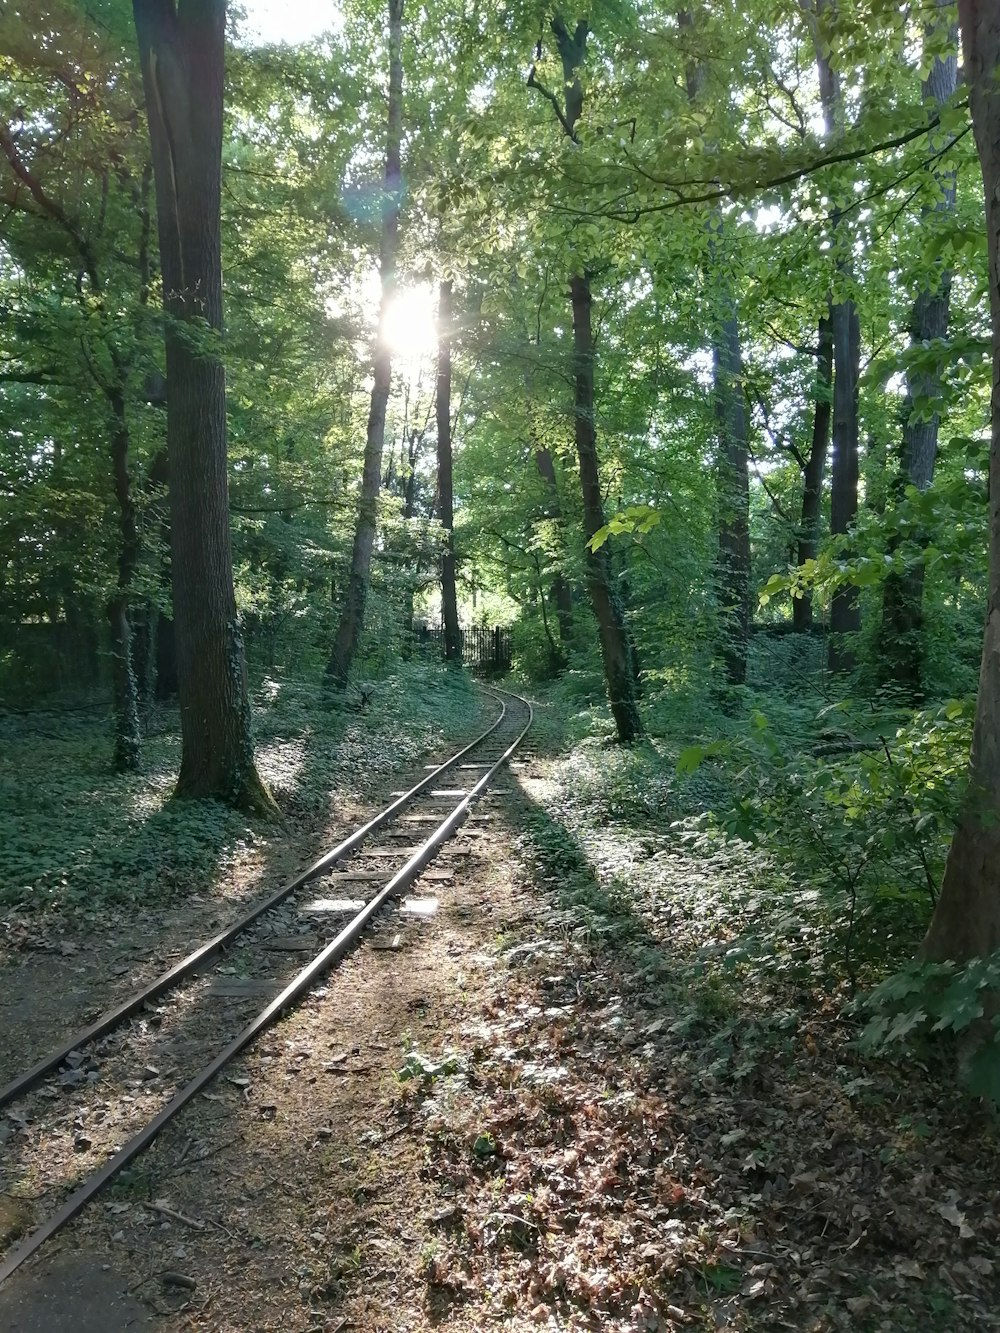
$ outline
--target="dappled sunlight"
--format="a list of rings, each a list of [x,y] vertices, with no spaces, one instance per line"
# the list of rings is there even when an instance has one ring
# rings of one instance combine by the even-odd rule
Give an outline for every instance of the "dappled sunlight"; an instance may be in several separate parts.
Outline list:
[[[256,751],[259,771],[266,782],[277,795],[284,793],[290,794],[294,791],[303,772],[312,740],[312,730],[308,727],[302,735],[288,740],[275,740],[259,744]]]
[[[0,5],[0,310],[0,696],[0,1066],[57,1070],[0,1114],[0,1247],[8,1187],[48,1212],[228,1040],[255,1037],[67,1237],[71,1254],[110,1255],[159,1316],[232,1328],[485,1329],[875,1333],[997,1326],[997,1135],[982,1106],[1000,1100],[999,1002],[1000,746],[1000,634],[987,605],[999,554],[1000,335],[989,305],[1000,260],[999,29],[989,4],[856,7],[833,0],[767,5],[493,6],[311,0]],[[267,1039],[244,1023],[282,993],[307,960],[301,997],[274,1004]],[[513,757],[514,712],[479,741],[504,695],[534,719]],[[453,811],[450,846],[423,841]]]
[[[413,897],[404,899],[400,907],[401,912],[406,915],[427,919],[437,914],[439,907],[439,900],[435,897],[421,896],[423,897]]]
[[[578,751],[571,761],[550,761],[539,778],[513,771],[527,802],[520,851],[542,898],[531,923],[500,943],[511,974],[488,1019],[474,1030],[491,1054],[476,1081],[491,1092],[469,1111],[505,1135],[510,1222],[537,1253],[537,1299],[560,1311],[567,1294],[584,1306],[633,1301],[637,1328],[662,1328],[663,1311],[710,1310],[718,1326],[759,1327],[742,1320],[781,1309],[796,1328],[821,1301],[889,1311],[901,1281],[922,1275],[921,1265],[897,1254],[946,1254],[959,1263],[957,1226],[985,1201],[977,1153],[992,1151],[985,1138],[960,1166],[946,1141],[933,1148],[906,1130],[916,1117],[930,1124],[962,1113],[954,1089],[915,1088],[901,1119],[896,1075],[830,1036],[829,1017],[848,998],[821,981],[804,901],[777,893],[773,873],[738,842],[728,850],[684,842],[683,830],[651,829],[642,798],[643,760],[626,751],[599,771],[587,771],[592,759]],[[938,1205],[933,1173],[947,1161],[961,1199],[960,1217]],[[775,953],[734,943],[754,926],[780,943]],[[567,1209],[575,1216],[568,1240],[561,1235]],[[544,1120],[559,1117],[558,1147]]]

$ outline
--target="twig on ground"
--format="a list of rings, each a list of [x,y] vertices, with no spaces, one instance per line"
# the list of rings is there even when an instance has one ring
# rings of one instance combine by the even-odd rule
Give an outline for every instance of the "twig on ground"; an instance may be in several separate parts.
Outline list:
[[[165,1205],[153,1202],[146,1202],[142,1206],[148,1210],[162,1215],[167,1218],[197,1230],[203,1231],[209,1228],[209,1224],[188,1216]]]

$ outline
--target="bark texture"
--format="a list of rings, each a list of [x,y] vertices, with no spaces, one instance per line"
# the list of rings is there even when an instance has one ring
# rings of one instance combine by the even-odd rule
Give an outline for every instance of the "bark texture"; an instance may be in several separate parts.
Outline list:
[[[462,662],[462,646],[458,615],[454,530],[453,467],[451,411],[453,296],[451,280],[440,283],[438,315],[438,358],[436,388],[436,410],[439,516],[444,532],[445,545],[441,560],[442,614],[445,659],[450,662]]]
[[[606,688],[619,742],[629,743],[643,735],[637,702],[637,666],[620,595],[616,587],[607,542],[594,551],[589,542],[605,524],[597,447],[594,382],[595,356],[592,321],[592,296],[590,275],[585,272],[572,275],[570,285],[574,339],[574,432],[580,472],[586,552],[587,583],[598,632]],[[558,13],[550,20],[564,74],[564,100],[538,83],[533,66],[527,82],[551,102],[565,134],[575,140],[575,128],[585,104],[579,72],[585,58],[589,26],[585,18],[571,31]]]
[[[884,592],[880,663],[882,680],[900,687],[917,703],[922,697],[923,657],[923,618],[922,607],[924,576],[922,553],[928,542],[926,534],[916,533],[920,556],[915,564],[886,578]],[[941,374],[936,367],[908,370],[900,456],[900,471],[896,487],[899,496],[909,483],[923,492],[932,482],[936,463],[940,417],[936,407],[928,414],[927,403],[937,403],[941,393]],[[952,272],[941,264],[932,281],[917,293],[910,321],[911,348],[916,351],[928,343],[945,339],[948,335]],[[957,54],[935,60],[922,88],[923,100],[940,108],[949,102],[957,87]],[[954,214],[956,205],[956,177],[954,171],[935,170],[932,177],[940,194],[933,206],[924,209],[924,224],[937,225]],[[948,24],[950,9],[942,0],[936,0],[941,16],[936,22]],[[940,146],[932,135],[931,147]],[[952,27],[950,36],[958,38]]]
[[[214,798],[242,807],[272,812],[275,805],[255,769],[245,658],[236,613],[229,532],[225,376],[219,346],[223,325],[220,198],[223,107],[225,4],[222,0],[133,0],[151,139],[166,319],[167,429],[170,487],[173,601],[183,754],[176,795]]]
[[[592,296],[587,275],[576,275],[571,280],[575,362],[575,437],[580,470],[585,538],[587,542],[587,581],[597,626],[609,702],[619,742],[629,743],[642,735],[642,725],[636,701],[636,666],[625,622],[624,609],[613,579],[610,554],[606,542],[595,551],[590,546],[591,539],[606,524],[600,483],[594,415],[594,352],[592,326]]]
[[[991,412],[989,582],[986,622],[969,773],[969,794],[948,855],[942,888],[924,945],[923,954],[933,960],[985,957],[1000,949],[1000,82],[1000,9],[990,0],[959,0],[959,13],[973,125],[983,175],[988,246],[993,355],[993,383]]]
[[[327,681],[334,689],[343,690],[349,679],[351,667],[361,641],[376,532],[386,414],[391,382],[391,352],[386,338],[387,314],[395,289],[401,185],[402,103],[403,91],[402,40],[403,0],[389,0],[389,89],[382,234],[380,244],[380,271],[381,291],[379,321],[374,357],[373,382],[367,427],[360,499],[345,597],[327,668]]]

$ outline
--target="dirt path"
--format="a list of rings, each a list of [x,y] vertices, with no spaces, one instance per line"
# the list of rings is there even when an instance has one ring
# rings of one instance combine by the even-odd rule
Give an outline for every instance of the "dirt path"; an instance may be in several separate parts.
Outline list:
[[[698,933],[689,906],[692,885],[723,887],[739,867],[711,865],[604,828],[583,848],[545,806],[569,807],[573,783],[559,764],[537,762],[516,772],[513,795],[487,802],[450,880],[423,886],[423,907],[396,951],[364,944],[330,980],[236,1064],[66,1236],[35,1270],[71,1257],[113,1270],[120,1288],[161,1333],[422,1333],[434,1329],[752,1330],[840,1330],[867,1333],[1000,1329],[995,1251],[1000,1233],[994,1207],[998,1157],[995,1126],[967,1103],[899,1082],[899,1070],[862,1063],[837,1034],[835,1005],[790,1031],[765,1025],[759,996],[683,994],[673,980],[681,953]]]

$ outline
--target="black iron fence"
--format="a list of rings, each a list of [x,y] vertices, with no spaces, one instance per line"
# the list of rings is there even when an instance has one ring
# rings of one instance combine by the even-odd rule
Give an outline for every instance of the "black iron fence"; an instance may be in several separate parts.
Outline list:
[[[509,628],[500,626],[473,626],[460,630],[463,662],[479,675],[502,675],[510,670],[512,658],[511,635]],[[437,649],[443,656],[444,644],[443,627],[439,624],[417,623],[412,627],[418,643]]]

